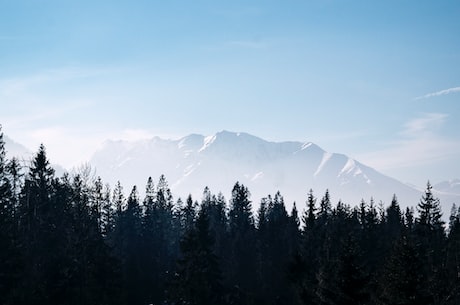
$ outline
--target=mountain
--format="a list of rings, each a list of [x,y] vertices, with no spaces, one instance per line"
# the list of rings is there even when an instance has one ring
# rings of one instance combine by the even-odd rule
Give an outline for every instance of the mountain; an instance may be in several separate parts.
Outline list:
[[[8,159],[15,157],[22,161],[25,160],[30,160],[33,154],[31,151],[24,146],[16,142],[7,136],[5,134],[3,137],[5,143],[6,155]]]
[[[30,160],[34,157],[35,152],[33,152],[21,144],[16,142],[10,138],[8,136],[4,135],[6,154],[7,159],[11,159],[15,156],[26,169],[30,164]],[[55,175],[58,177],[63,175],[67,171],[61,165],[53,163],[52,165],[55,171]],[[24,172],[28,172],[25,169]]]
[[[434,185],[433,184],[433,188],[439,192],[441,192],[449,194],[458,195],[460,196],[460,179],[451,179],[453,180],[445,181],[441,182]]]
[[[151,139],[134,142],[120,141],[107,141],[93,156],[89,162],[103,179],[113,185],[119,179],[126,189],[136,185],[142,190],[149,176],[156,180],[161,174],[165,175],[175,195],[184,198],[190,193],[195,200],[200,200],[205,185],[215,193],[222,191],[227,199],[235,182],[239,181],[248,187],[252,194],[252,199],[255,204],[259,203],[260,199],[279,190],[289,207],[295,200],[302,209],[308,192],[311,187],[317,197],[322,197],[328,188],[334,203],[339,200],[352,205],[358,205],[363,198],[368,202],[372,196],[377,203],[389,204],[394,193],[402,206],[416,206],[422,195],[421,191],[402,183],[342,154],[327,152],[312,142],[270,142],[246,133],[238,133],[223,131],[211,136],[192,134],[177,140],[168,140],[157,137]],[[443,210],[449,211],[451,202]]]

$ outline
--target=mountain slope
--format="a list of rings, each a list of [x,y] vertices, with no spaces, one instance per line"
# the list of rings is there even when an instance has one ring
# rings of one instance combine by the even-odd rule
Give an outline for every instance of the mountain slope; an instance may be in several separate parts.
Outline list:
[[[432,187],[437,191],[449,194],[459,195],[460,197],[460,179],[452,179],[454,180],[444,181],[436,184]]]
[[[209,186],[212,192],[222,191],[228,199],[233,184],[238,181],[248,186],[252,194],[252,200],[257,204],[261,198],[279,190],[284,196],[287,203],[297,202],[302,208],[309,188],[313,189],[316,197],[321,197],[328,188],[334,203],[340,200],[355,206],[364,198],[367,202],[372,196],[377,204],[380,200],[388,204],[395,193],[402,206],[415,206],[423,194],[414,188],[408,186],[342,154],[329,153],[312,143],[290,142],[269,142],[248,134],[223,131],[211,136],[205,136],[193,134],[177,140],[167,140],[156,137],[152,139],[135,142],[115,141],[108,141],[93,156],[90,163],[104,180],[113,185],[118,178],[127,189],[135,185],[142,189],[150,175],[155,179],[161,174],[165,174],[175,195],[185,197],[190,193],[199,200],[205,186]],[[443,211],[448,211],[452,202],[449,202]]]
[[[24,146],[14,141],[10,138],[8,136],[4,135],[5,146],[7,158],[10,159],[13,157],[19,158],[17,159],[22,160],[28,160],[32,157],[32,152]]]

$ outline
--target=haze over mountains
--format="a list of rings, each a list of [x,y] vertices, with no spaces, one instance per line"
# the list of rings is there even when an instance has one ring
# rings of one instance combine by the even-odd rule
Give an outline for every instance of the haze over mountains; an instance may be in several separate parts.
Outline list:
[[[333,202],[341,200],[354,206],[364,199],[368,202],[372,196],[377,204],[381,200],[387,205],[395,193],[402,206],[416,206],[422,195],[421,191],[402,183],[342,154],[329,153],[313,143],[289,142],[269,142],[246,133],[238,133],[223,131],[211,136],[192,134],[177,140],[167,140],[156,137],[152,139],[134,142],[118,141],[106,141],[100,150],[96,151],[89,163],[97,169],[97,173],[112,185],[119,179],[126,188],[135,184],[142,190],[149,176],[157,179],[160,174],[166,175],[174,194],[183,198],[191,193],[195,199],[200,199],[204,187],[208,186],[212,192],[222,192],[228,198],[233,185],[237,180],[246,185],[252,193],[252,200],[257,204],[262,198],[279,190],[289,207],[295,200],[301,207],[305,203],[307,193],[311,187],[317,197],[322,197],[326,189],[329,189]],[[438,193],[442,200],[444,212],[448,212],[453,202],[459,202],[460,195],[443,188],[443,193]]]
[[[339,199],[350,205],[357,205],[363,199],[367,201],[372,197],[376,203],[389,204],[394,193],[402,206],[415,206],[421,199],[423,188],[418,189],[400,182],[342,154],[328,152],[311,142],[270,142],[249,134],[223,131],[210,136],[192,134],[177,140],[172,140],[155,137],[151,139],[135,141],[109,140],[105,141],[100,149],[95,152],[89,163],[104,180],[112,186],[119,180],[127,193],[135,184],[142,193],[149,175],[156,181],[161,174],[165,175],[176,197],[180,196],[184,199],[190,193],[195,200],[200,200],[204,187],[208,186],[213,193],[222,192],[228,200],[233,184],[238,181],[246,185],[251,192],[253,202],[257,206],[261,198],[280,190],[289,208],[295,200],[302,209],[309,189],[313,189],[315,197],[322,197],[326,189],[330,191],[332,202],[336,203]],[[452,180],[435,184],[434,188],[443,206],[444,215],[448,214],[453,202],[460,203],[460,180]],[[6,146],[9,156],[19,156],[26,161],[32,154],[30,150],[5,136]],[[62,173],[60,166],[56,165],[57,173]]]

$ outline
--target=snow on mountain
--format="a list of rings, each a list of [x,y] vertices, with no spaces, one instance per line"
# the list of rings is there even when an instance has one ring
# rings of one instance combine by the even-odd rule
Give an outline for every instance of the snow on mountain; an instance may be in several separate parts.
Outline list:
[[[451,179],[453,180],[445,181],[441,182],[434,185],[433,188],[439,192],[441,192],[451,194],[460,195],[460,179]]]
[[[10,138],[4,134],[3,138],[5,143],[6,155],[8,159],[10,159],[14,157],[18,158],[20,160],[30,160],[31,156],[33,155],[31,151],[24,146],[14,141]]]
[[[6,152],[6,156],[9,160],[14,157],[18,159],[24,168],[24,172],[28,172],[26,168],[30,165],[30,162],[34,156],[35,152],[33,152],[21,144],[16,142],[4,134],[5,148]],[[54,168],[56,176],[61,176],[66,170],[62,166],[53,163],[52,166]]]
[[[164,173],[175,195],[183,198],[190,194],[197,200],[201,199],[203,189],[206,185],[215,193],[221,191],[229,199],[231,189],[236,181],[245,184],[252,193],[252,200],[256,204],[264,197],[279,190],[289,206],[295,200],[302,209],[308,192],[311,187],[317,197],[322,197],[326,189],[329,189],[333,203],[341,200],[354,206],[364,199],[368,202],[372,196],[377,204],[381,201],[388,204],[395,193],[402,206],[415,206],[423,194],[414,188],[382,174],[367,166],[342,154],[331,153],[310,142],[270,142],[246,133],[236,133],[223,131],[211,136],[193,134],[177,140],[167,140],[156,137],[151,139],[136,142],[116,141],[108,141],[91,158],[90,163],[101,177],[112,185],[119,179],[127,191],[135,184],[142,190],[149,176],[155,179]],[[449,211],[451,203],[450,199],[443,211]]]

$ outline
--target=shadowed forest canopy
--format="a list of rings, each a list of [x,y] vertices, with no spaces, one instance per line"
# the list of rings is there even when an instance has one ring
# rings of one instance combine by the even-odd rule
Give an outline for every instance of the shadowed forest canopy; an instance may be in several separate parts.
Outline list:
[[[460,210],[454,205],[447,225],[442,221],[439,199],[434,197],[429,182],[423,197],[415,208],[401,209],[396,194],[388,207],[364,201],[353,207],[344,202],[332,203],[328,192],[319,197],[311,190],[305,189],[305,202],[294,204],[291,211],[287,211],[282,194],[277,192],[262,199],[260,203],[251,202],[250,189],[236,181],[228,200],[205,187],[202,198],[175,199],[163,175],[156,182],[151,178],[146,178],[145,196],[141,197],[137,185],[127,190],[119,183],[113,186],[106,185],[100,178],[94,178],[86,171],[56,177],[42,144],[29,166],[23,166],[16,159],[6,160],[3,136],[0,130],[0,304],[193,304],[197,305],[240,304],[447,304],[460,304]]]

